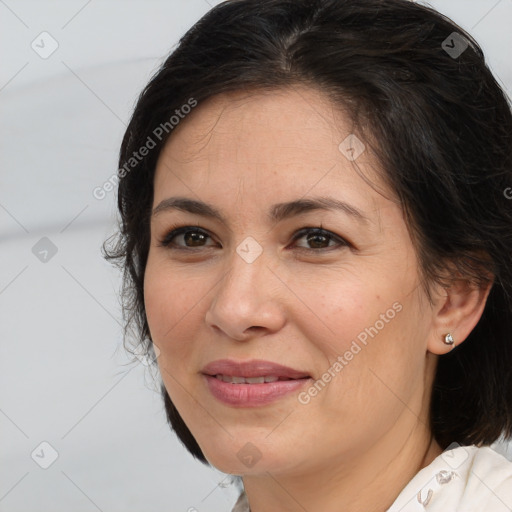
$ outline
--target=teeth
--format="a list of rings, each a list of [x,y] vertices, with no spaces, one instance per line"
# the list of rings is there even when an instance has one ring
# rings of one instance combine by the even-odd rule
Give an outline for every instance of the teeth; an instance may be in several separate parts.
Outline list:
[[[253,377],[251,378],[245,378],[244,381],[249,384],[260,384],[265,382],[265,377]]]
[[[218,374],[214,377],[225,382],[235,384],[259,384],[264,383],[275,382],[279,380],[279,377],[275,376],[266,376],[246,378],[242,377],[234,376],[227,376]]]

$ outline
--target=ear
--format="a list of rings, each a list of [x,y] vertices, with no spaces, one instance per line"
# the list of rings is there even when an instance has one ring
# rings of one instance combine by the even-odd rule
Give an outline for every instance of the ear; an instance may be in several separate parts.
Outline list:
[[[489,293],[494,281],[491,277],[488,283],[480,286],[470,283],[464,279],[455,279],[448,288],[438,286],[435,293],[436,298],[434,302],[433,313],[433,324],[428,339],[427,348],[432,354],[443,355],[462,343],[469,335],[480,319],[484,310]],[[452,336],[455,343],[451,345],[444,343],[445,336],[449,332]]]

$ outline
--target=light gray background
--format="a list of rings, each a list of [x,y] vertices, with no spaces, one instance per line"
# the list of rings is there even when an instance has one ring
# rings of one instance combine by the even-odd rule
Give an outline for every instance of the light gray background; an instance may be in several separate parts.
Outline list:
[[[0,512],[72,512],[189,511],[229,511],[238,491],[222,473],[195,462],[173,436],[167,426],[157,388],[158,377],[141,363],[130,364],[122,348],[118,292],[120,275],[99,255],[100,244],[114,230],[115,194],[111,191],[104,200],[96,200],[91,192],[116,172],[119,143],[138,93],[182,34],[217,2],[210,0],[32,0],[0,0],[0,120],[0,508]],[[438,0],[429,3],[470,31],[483,46],[492,69],[506,90],[512,91],[512,68],[510,61],[512,46],[512,0]],[[49,237],[58,252],[43,263],[31,250],[42,237]],[[44,30],[60,45],[52,55],[43,60],[31,46],[34,39],[41,52],[50,49],[51,40],[40,41]],[[47,470],[35,463],[50,462],[51,450],[40,443],[48,441],[59,456]],[[502,445],[499,449],[512,458],[512,449]]]

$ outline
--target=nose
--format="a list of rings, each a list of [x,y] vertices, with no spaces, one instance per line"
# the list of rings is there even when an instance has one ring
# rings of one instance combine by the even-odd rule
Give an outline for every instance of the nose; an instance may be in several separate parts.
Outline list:
[[[243,341],[280,330],[286,322],[283,300],[279,298],[283,296],[283,284],[275,274],[268,266],[264,251],[255,261],[248,263],[234,250],[228,263],[229,268],[213,291],[213,298],[205,316],[205,321],[210,328],[232,339]]]

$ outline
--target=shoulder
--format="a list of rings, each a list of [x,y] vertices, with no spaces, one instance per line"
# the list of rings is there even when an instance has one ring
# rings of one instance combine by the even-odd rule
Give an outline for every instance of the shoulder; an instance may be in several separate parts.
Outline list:
[[[493,512],[510,512],[512,508],[512,463],[502,455],[489,447],[465,446],[457,446],[451,449],[447,449],[428,466],[420,471],[402,491],[388,512],[414,512],[418,511],[439,512],[453,511],[476,512],[486,511]]]
[[[466,483],[461,502],[462,509],[472,506],[474,510],[512,511],[512,463],[500,454],[488,447],[471,447],[469,464],[465,466]]]

